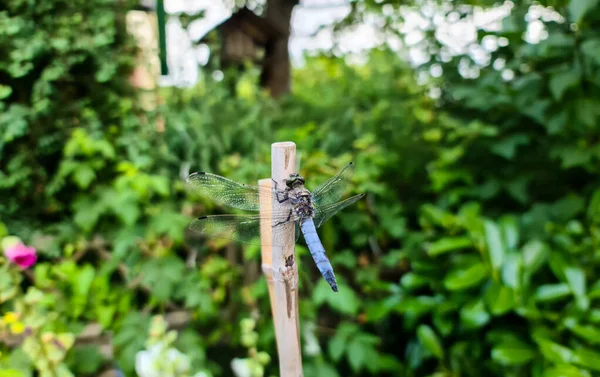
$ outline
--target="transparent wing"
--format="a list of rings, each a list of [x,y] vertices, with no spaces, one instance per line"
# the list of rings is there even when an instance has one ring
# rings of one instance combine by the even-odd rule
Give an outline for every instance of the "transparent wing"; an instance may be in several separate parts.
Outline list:
[[[259,194],[273,195],[274,199],[280,199],[276,201],[277,207],[281,207],[287,206],[287,203],[279,203],[279,200],[283,200],[283,191],[279,190],[263,188],[256,186],[252,186],[236,182],[221,176],[209,173],[201,172],[190,174],[186,181],[201,194],[211,199],[220,204],[243,210],[260,211],[259,198]]]
[[[267,224],[271,224],[273,235],[273,241],[266,245],[284,245],[286,232],[293,228],[293,223],[298,219],[288,213],[279,213],[275,216],[247,215],[218,215],[201,217],[190,223],[189,229],[199,234],[213,238],[221,238],[228,239],[243,243],[250,244],[261,245],[260,232],[261,219],[265,219]],[[294,239],[298,239],[299,234],[296,234]]]
[[[350,162],[336,175],[323,183],[314,190],[312,191],[313,201],[317,206],[326,206],[335,203],[339,201],[347,188],[354,173],[355,167],[355,163]]]
[[[330,218],[343,209],[359,200],[365,196],[365,194],[359,194],[342,201],[324,206],[315,208],[315,214],[313,217],[314,225],[318,228]]]

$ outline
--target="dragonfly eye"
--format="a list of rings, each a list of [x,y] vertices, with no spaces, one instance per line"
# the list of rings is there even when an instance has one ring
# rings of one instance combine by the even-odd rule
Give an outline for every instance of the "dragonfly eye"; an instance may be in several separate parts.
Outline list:
[[[297,174],[290,174],[290,178],[286,179],[286,185],[287,187],[292,188],[300,184],[304,184],[304,179]]]

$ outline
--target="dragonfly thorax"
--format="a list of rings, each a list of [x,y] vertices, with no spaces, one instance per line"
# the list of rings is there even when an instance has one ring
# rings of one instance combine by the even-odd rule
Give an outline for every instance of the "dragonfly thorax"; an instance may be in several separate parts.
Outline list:
[[[296,213],[300,219],[304,219],[312,217],[314,214],[314,206],[312,200],[312,194],[301,186],[296,188],[289,191],[289,196],[294,209]]]

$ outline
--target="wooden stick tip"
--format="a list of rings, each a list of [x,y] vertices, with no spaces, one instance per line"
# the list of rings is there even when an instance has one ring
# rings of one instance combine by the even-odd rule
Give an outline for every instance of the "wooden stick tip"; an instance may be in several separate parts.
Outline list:
[[[284,141],[286,142],[277,142],[272,144],[272,148],[290,148],[294,147],[294,149],[296,145],[294,142],[288,141]]]

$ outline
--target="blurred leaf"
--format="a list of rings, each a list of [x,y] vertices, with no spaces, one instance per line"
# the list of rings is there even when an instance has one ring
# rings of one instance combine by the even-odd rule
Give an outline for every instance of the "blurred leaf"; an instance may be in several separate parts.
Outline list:
[[[101,353],[98,346],[92,345],[85,345],[80,347],[75,347],[69,357],[69,365],[72,371],[80,375],[88,375],[99,371],[106,360],[104,356]],[[85,360],[85,363],[77,362],[80,360]]]
[[[600,371],[600,353],[589,349],[581,348],[575,351],[574,358],[573,362],[587,368],[591,369],[595,371]]]
[[[492,350],[491,355],[493,360],[503,365],[508,365],[512,366],[517,365],[521,365],[527,363],[535,358],[536,354],[535,350],[521,343],[517,344],[509,344],[496,345]]]
[[[460,249],[467,248],[472,246],[471,240],[467,237],[446,237],[448,238],[443,238],[431,244],[431,245],[428,249],[428,254],[432,256],[436,256],[452,251]]]
[[[485,221],[485,231],[487,247],[491,264],[491,266],[494,270],[498,270],[502,265],[504,261],[505,249],[501,234],[500,229],[494,222],[490,221]]]
[[[338,377],[340,376],[333,365],[325,363],[320,362],[315,364],[309,364],[303,367],[304,372],[307,376],[310,375],[328,377]]]
[[[417,330],[417,334],[420,341],[429,351],[439,359],[444,359],[444,353],[442,345],[440,341],[435,333],[431,327],[424,325],[420,325]]]
[[[352,369],[356,372],[360,371],[366,360],[365,359],[366,353],[363,347],[363,343],[353,340],[348,345],[348,360]]]
[[[546,340],[539,340],[537,342],[541,352],[545,359],[551,362],[555,363],[557,362],[570,363],[574,361],[574,354],[572,350],[559,344]]]
[[[523,257],[523,263],[525,270],[528,274],[532,274],[536,272],[545,262],[548,256],[548,251],[546,245],[541,242],[537,240],[532,240],[525,245],[522,249]]]
[[[456,269],[450,272],[444,279],[444,286],[448,289],[453,291],[466,289],[478,284],[487,277],[486,267],[481,263],[477,263],[465,269]]]
[[[483,326],[488,323],[491,317],[486,310],[484,305],[483,300],[479,299],[469,303],[461,308],[460,312],[460,316],[461,322],[466,328],[478,328]]]
[[[504,314],[510,311],[514,307],[515,303],[514,297],[514,293],[512,289],[495,282],[492,282],[488,287],[485,294],[486,303],[492,314],[496,316]]]
[[[529,137],[525,134],[514,134],[503,139],[495,142],[491,149],[492,152],[509,160],[513,159],[516,153],[517,148],[522,145],[527,145],[529,142]]]
[[[516,217],[512,216],[503,216],[499,221],[499,225],[501,229],[502,237],[504,245],[509,249],[516,249],[518,245],[519,241],[519,232],[518,223]]]
[[[595,191],[594,192],[591,198],[587,214],[589,218],[593,221],[597,223],[600,223],[600,189]]]
[[[516,252],[511,252],[507,254],[505,263],[504,264],[502,272],[502,281],[506,286],[516,290],[520,288],[521,283],[522,269],[522,258],[520,253]]]
[[[567,90],[571,88],[575,87],[579,84],[581,75],[578,69],[574,69],[574,67],[568,67],[551,75],[550,84],[550,89],[556,101],[560,101]],[[577,0],[571,0],[571,4],[574,1],[579,1]]]
[[[407,289],[411,290],[420,288],[421,287],[426,286],[428,282],[426,277],[411,272],[406,274],[402,276],[401,281],[401,285]]]
[[[536,291],[535,296],[536,300],[541,302],[558,300],[566,297],[571,294],[571,290],[567,284],[560,283],[562,284],[547,284],[539,286]]]
[[[591,375],[586,371],[581,370],[573,365],[564,364],[560,364],[544,370],[543,377],[591,377]]]
[[[575,320],[571,321],[566,321],[565,325],[575,334],[592,344],[600,344],[600,328],[592,325],[582,325],[578,324]]]
[[[328,344],[328,348],[329,354],[334,361],[339,361],[343,355],[349,343],[349,339],[357,333],[359,329],[355,324],[346,322],[341,324],[337,330],[335,335],[332,339]]]
[[[359,302],[356,293],[348,286],[340,286],[337,293],[333,292],[328,284],[324,279],[320,279],[313,293],[313,299],[317,305],[319,305],[325,302],[333,309],[340,313],[350,315],[356,315],[358,312],[360,303]]]
[[[12,88],[9,86],[4,85],[0,85],[0,100],[1,100],[11,95],[12,91]]]
[[[570,266],[564,269],[564,273],[567,281],[574,295],[582,297],[586,295],[586,285],[585,274],[582,268]]]
[[[598,4],[598,0],[570,0],[569,3],[568,8],[573,22],[580,22],[590,10],[594,9]]]

